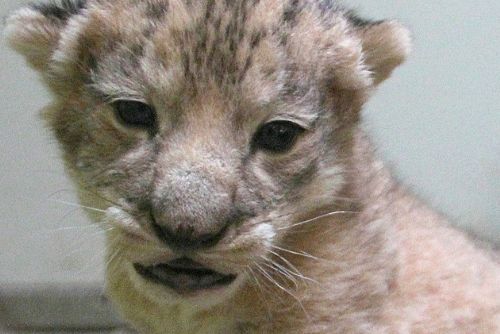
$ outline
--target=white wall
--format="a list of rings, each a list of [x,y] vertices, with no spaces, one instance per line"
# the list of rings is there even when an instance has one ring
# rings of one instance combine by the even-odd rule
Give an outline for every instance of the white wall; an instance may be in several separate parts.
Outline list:
[[[409,1],[399,0],[345,0],[366,16],[375,18],[386,17],[399,19],[412,30],[414,37],[414,51],[408,62],[381,88],[366,110],[366,123],[375,135],[384,157],[394,165],[398,175],[418,193],[447,214],[458,224],[472,229],[481,235],[500,242],[500,18],[500,2],[493,0],[470,1],[432,0]]]
[[[26,67],[22,58],[8,49],[3,39],[0,43],[0,100],[2,105],[0,116],[0,286],[5,282],[51,282],[98,281],[102,279],[102,232],[98,229],[90,226],[82,213],[71,206],[56,202],[60,200],[77,203],[63,170],[56,144],[42,124],[37,111],[49,101],[49,95],[39,82],[36,74]],[[29,1],[11,0],[0,0],[0,17],[4,17],[10,11]]]
[[[393,78],[383,85],[366,109],[366,125],[373,133],[384,157],[390,162],[401,179],[460,224],[470,227],[482,235],[500,241],[500,59],[500,19],[500,2],[493,0],[469,1],[452,1],[355,0],[344,2],[357,5],[365,16],[376,18],[399,18],[411,28],[415,37],[415,51],[407,64],[396,72]],[[0,99],[2,105],[0,119],[0,282],[24,282],[100,280],[102,276],[102,233],[87,224],[82,214],[58,200],[76,202],[62,168],[54,141],[42,127],[36,111],[48,102],[48,95],[39,83],[35,74],[24,66],[22,59],[7,49],[2,41],[0,45]],[[2,0],[0,4],[0,16],[28,1]]]

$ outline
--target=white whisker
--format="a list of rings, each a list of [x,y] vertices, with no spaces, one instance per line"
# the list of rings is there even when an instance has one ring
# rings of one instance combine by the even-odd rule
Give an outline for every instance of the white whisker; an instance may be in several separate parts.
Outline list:
[[[261,267],[258,263],[254,261],[254,264],[259,271],[260,272],[273,284],[281,290],[292,297],[298,304],[301,308],[307,318],[310,319],[310,317],[304,306],[300,300],[300,299],[287,289],[274,280],[271,275],[269,275],[264,268]]]
[[[271,245],[272,248],[285,252],[296,255],[312,259],[319,261],[327,261],[327,260],[314,256],[306,252],[302,251],[294,251],[277,246],[273,245]]]
[[[273,251],[269,251],[271,253],[283,261],[286,265],[290,267],[290,270],[286,268],[283,267],[275,262],[273,263],[276,265],[281,267],[285,270],[286,270],[291,274],[303,280],[304,281],[308,281],[319,284],[319,282],[315,280],[303,275],[292,263],[285,258],[279,254]]]
[[[80,226],[70,226],[62,227],[51,229],[47,229],[48,232],[52,232],[69,231],[82,231],[80,230],[103,229],[96,224],[90,224],[92,225]]]
[[[282,277],[290,281],[294,286],[296,290],[299,288],[298,282],[297,281],[290,271],[276,263],[271,261],[271,260],[264,258],[266,261],[262,264],[268,268],[275,272],[280,276],[278,277]]]
[[[79,204],[66,201],[53,199],[47,199],[50,201],[63,204],[70,206],[86,209],[93,211],[100,212],[100,213],[104,213],[107,211],[100,209],[96,208],[82,205]]]
[[[271,310],[269,306],[269,302],[268,297],[270,294],[266,292],[259,280],[256,274],[250,265],[245,266],[248,270],[249,276],[251,276],[255,282],[257,287],[260,292],[262,296],[262,304],[265,308],[268,315],[268,320],[272,320],[273,316]]]
[[[278,230],[282,230],[289,229],[295,227],[304,225],[321,219],[330,217],[341,214],[354,214],[358,212],[352,211],[333,211],[328,213],[316,216],[316,217],[302,221],[295,223],[289,226],[278,228]]]
[[[256,262],[254,263],[257,268],[263,275],[266,278],[274,285],[276,286],[283,291],[289,294],[291,293],[284,287],[277,282],[268,272],[257,263]]]

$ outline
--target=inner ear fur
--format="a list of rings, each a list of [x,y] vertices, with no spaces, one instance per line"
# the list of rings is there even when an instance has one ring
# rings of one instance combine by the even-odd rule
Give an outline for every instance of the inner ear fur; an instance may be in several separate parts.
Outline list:
[[[357,28],[362,44],[364,60],[365,65],[372,74],[373,83],[376,85],[387,79],[395,68],[405,61],[411,50],[411,38],[409,30],[399,23],[395,21],[383,21],[359,26]]]
[[[37,70],[42,71],[47,70],[52,55],[56,49],[59,41],[61,32],[70,18],[78,13],[85,8],[86,0],[61,0],[48,3],[31,5],[20,9],[13,14],[7,19],[4,33],[8,42],[14,49],[25,57],[29,64]]]

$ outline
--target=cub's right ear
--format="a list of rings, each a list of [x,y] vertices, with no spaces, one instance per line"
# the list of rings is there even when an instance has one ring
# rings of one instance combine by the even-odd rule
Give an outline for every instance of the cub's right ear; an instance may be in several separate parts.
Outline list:
[[[60,39],[61,32],[70,18],[74,15],[79,14],[86,6],[86,0],[61,0],[43,4],[34,4],[20,9],[12,14],[6,21],[5,35],[10,45],[18,52],[23,55],[31,66],[40,71],[45,71],[56,48]]]

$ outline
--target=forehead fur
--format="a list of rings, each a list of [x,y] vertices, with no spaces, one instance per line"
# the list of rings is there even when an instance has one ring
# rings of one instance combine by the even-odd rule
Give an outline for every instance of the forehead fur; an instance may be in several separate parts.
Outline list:
[[[228,88],[243,88],[253,100],[261,99],[264,104],[286,90],[296,93],[304,86],[329,84],[341,89],[362,89],[382,80],[403,60],[408,50],[408,32],[393,22],[371,22],[359,19],[330,0],[217,0],[199,1],[177,0],[147,0],[143,1],[123,0],[65,0],[58,2],[32,6],[19,11],[8,20],[7,34],[12,45],[27,57],[31,64],[49,77],[49,83],[57,93],[64,92],[79,79],[103,95],[116,98],[123,96],[140,98],[159,90],[192,90],[203,89],[204,85]]]
[[[81,61],[86,58],[98,65],[93,70],[93,81],[104,95],[113,96],[117,94],[142,95],[156,93],[143,91],[148,88],[175,96],[175,91],[183,90],[187,87],[193,91],[202,90],[204,85],[233,89],[240,87],[250,95],[249,99],[266,103],[280,93],[289,82],[296,82],[287,87],[310,84],[323,79],[338,80],[338,84],[350,86],[365,86],[369,84],[369,75],[362,62],[361,42],[349,34],[350,27],[347,19],[342,16],[342,12],[327,12],[306,3],[266,1],[222,1],[192,2],[173,0],[158,0],[145,2],[127,1],[108,3],[95,3],[89,7],[87,22],[80,32],[81,38],[74,48],[81,48],[83,52],[75,52],[69,47],[65,58],[70,61]]]

